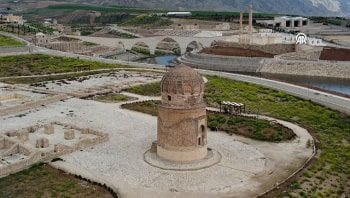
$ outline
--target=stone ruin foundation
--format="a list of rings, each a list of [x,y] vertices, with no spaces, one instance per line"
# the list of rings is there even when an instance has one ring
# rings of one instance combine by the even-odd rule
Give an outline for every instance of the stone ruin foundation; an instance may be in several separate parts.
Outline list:
[[[86,148],[109,140],[109,134],[89,128],[81,128],[74,125],[65,124],[58,122],[53,122],[45,125],[36,125],[16,130],[0,133],[0,177],[2,177],[17,172],[29,167],[34,164],[43,161],[51,160],[62,155]]]

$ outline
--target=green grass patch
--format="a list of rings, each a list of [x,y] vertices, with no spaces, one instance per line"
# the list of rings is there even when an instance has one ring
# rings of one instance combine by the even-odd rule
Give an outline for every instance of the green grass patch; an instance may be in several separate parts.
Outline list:
[[[55,10],[74,11],[78,10],[85,11],[98,11],[104,13],[118,12],[133,13],[145,13],[162,12],[161,10],[149,9],[139,8],[135,7],[117,6],[100,6],[81,4],[62,4],[58,5],[51,5],[47,8],[45,9],[51,10]]]
[[[125,91],[140,95],[149,96],[159,96],[161,95],[160,90],[160,82],[155,82],[153,83],[145,84],[134,86],[130,88],[125,90]]]
[[[22,171],[4,178],[0,178],[0,197],[112,197],[112,194],[109,193],[107,189],[101,187],[78,179],[73,176],[53,168],[48,165],[44,164],[37,164],[28,169]]]
[[[208,105],[218,107],[220,101],[233,101],[246,104],[248,110],[254,113],[258,112],[269,116],[288,121],[297,123],[313,132],[319,137],[320,143],[319,147],[322,152],[316,162],[309,168],[310,172],[319,174],[309,174],[310,181],[318,180],[315,177],[321,173],[327,177],[333,175],[340,175],[342,178],[342,183],[350,184],[350,179],[346,176],[350,174],[350,145],[343,142],[350,142],[350,116],[342,114],[338,112],[314,103],[310,101],[301,99],[287,94],[283,92],[273,90],[256,85],[218,77],[208,77],[209,82],[206,87],[205,99]],[[302,180],[301,176],[297,181],[299,184]],[[289,191],[293,192],[296,189],[290,188]]]
[[[72,79],[78,77],[91,75],[103,73],[105,73],[108,71],[88,71],[86,72],[76,73],[70,74],[66,74],[50,76],[38,77],[15,77],[1,80],[1,82],[2,82],[10,84],[32,84],[41,82],[58,80],[65,79]]]
[[[268,120],[263,120],[249,117],[245,117],[237,115],[230,115],[221,113],[217,113],[210,112],[208,115],[208,127],[213,128],[224,131],[231,135],[235,134],[254,139],[263,141],[276,142],[291,140],[296,137],[293,131],[277,123],[266,121]]]
[[[2,35],[0,35],[0,47],[10,47],[23,46],[24,44],[24,43],[15,39],[14,38]]]
[[[151,101],[147,101],[134,103],[128,104],[124,104],[120,107],[127,109],[144,113],[154,116],[157,116],[158,114],[159,107],[160,103],[160,101],[157,101],[153,100]]]
[[[98,44],[91,42],[84,41],[83,44],[86,46],[97,46]]]
[[[8,56],[4,57],[0,57],[0,77],[24,76],[52,74],[57,73],[72,72],[83,68],[87,70],[106,69],[118,68],[123,67],[128,67],[121,65],[113,64],[109,64],[98,62],[89,61],[72,58],[59,57],[46,55],[36,54],[29,54],[31,55]]]
[[[310,181],[317,181],[316,175],[322,175],[326,178],[332,175],[338,175],[342,178],[334,183],[337,185],[344,184],[350,186],[350,160],[350,116],[335,111],[307,100],[292,96],[281,91],[277,91],[257,85],[228,79],[215,76],[209,76],[205,91],[205,100],[208,106],[219,107],[220,102],[225,101],[231,101],[245,104],[248,112],[261,114],[296,123],[310,130],[320,140],[319,148],[322,152],[316,161],[308,170],[309,174],[307,176]],[[150,95],[147,90],[150,89],[153,95],[160,95],[160,83],[156,85],[148,85],[138,86],[135,90],[143,95]],[[218,123],[223,122],[224,118],[216,118]],[[295,192],[295,189],[289,187],[288,192]],[[297,179],[298,184],[302,182],[303,177]],[[215,121],[208,120],[211,125]],[[313,185],[318,186],[315,182]],[[316,188],[316,193],[319,191]]]
[[[131,97],[118,93],[111,93],[113,94],[101,95],[100,95],[93,97],[93,99],[101,102],[113,103],[122,102],[133,100],[137,99],[132,97]]]
[[[153,15],[152,16],[146,15],[140,15],[125,22],[121,25],[130,26],[140,26],[155,27],[168,26],[174,23],[170,20],[170,19]]]

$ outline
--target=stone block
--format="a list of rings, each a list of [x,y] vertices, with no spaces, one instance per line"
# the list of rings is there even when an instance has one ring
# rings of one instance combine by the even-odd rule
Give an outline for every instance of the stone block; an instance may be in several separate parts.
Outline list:
[[[36,148],[48,148],[49,146],[49,140],[46,138],[39,138],[41,139],[37,139],[36,142]]]
[[[27,132],[21,132],[23,133],[19,133],[17,137],[19,141],[24,142],[28,141],[29,139],[29,133]]]
[[[74,130],[70,129],[69,129],[64,132],[64,136],[65,140],[73,140],[75,138],[75,134]]]
[[[51,124],[47,125],[45,125],[44,128],[44,133],[46,134],[50,134],[48,135],[53,134],[54,134],[55,130],[54,132],[54,126]]]

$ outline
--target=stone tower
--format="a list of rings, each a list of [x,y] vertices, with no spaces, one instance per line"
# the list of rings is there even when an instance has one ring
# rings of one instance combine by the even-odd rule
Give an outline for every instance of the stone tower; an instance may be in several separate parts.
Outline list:
[[[243,32],[243,13],[244,12],[240,11],[240,32]]]
[[[204,82],[201,76],[191,68],[182,64],[173,68],[167,73],[166,73],[161,82],[161,102],[158,116],[158,120],[157,155],[162,158],[167,160],[179,162],[186,162],[203,159],[207,156],[207,126],[206,107],[203,99],[204,91]]]
[[[249,22],[248,33],[251,34],[252,34],[253,30],[253,6],[254,5],[250,4],[248,10],[249,8]]]

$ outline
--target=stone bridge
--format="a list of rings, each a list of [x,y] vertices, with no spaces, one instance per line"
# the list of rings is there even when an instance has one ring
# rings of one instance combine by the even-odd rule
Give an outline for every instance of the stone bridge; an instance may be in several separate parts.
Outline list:
[[[185,54],[188,46],[192,44],[198,48],[202,48],[209,47],[215,42],[220,40],[224,40],[229,36],[217,37],[191,37],[169,36],[165,36],[147,37],[130,39],[110,38],[100,37],[78,36],[69,36],[79,39],[83,41],[90,42],[114,48],[117,47],[122,47],[127,50],[131,50],[137,43],[142,43],[148,46],[151,54],[155,54],[156,49],[159,43],[167,39],[171,39],[177,43],[181,51],[181,54]]]

